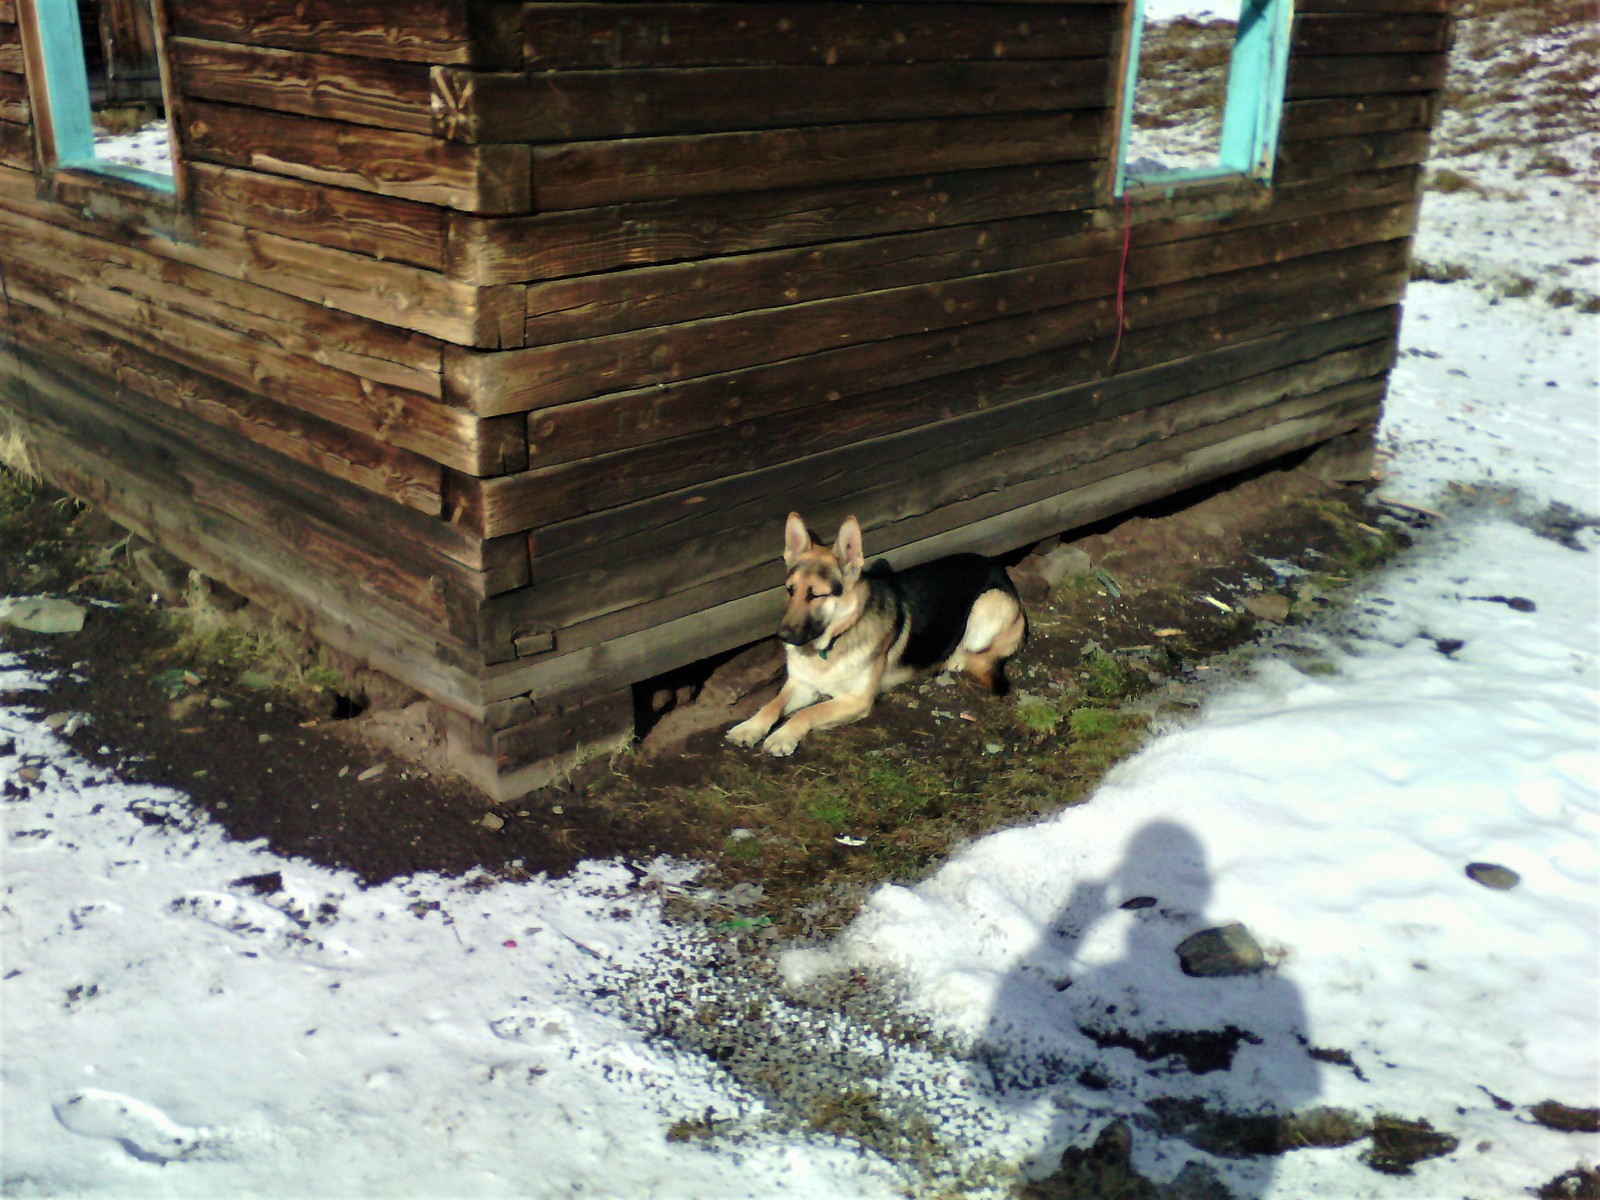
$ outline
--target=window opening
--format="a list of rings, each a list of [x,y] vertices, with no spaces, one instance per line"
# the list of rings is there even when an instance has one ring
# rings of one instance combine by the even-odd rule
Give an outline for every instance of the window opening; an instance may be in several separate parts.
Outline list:
[[[173,158],[162,90],[159,38],[151,0],[34,0],[57,167],[93,170],[168,192],[175,190]]]
[[[1269,182],[1281,118],[1287,71],[1291,0],[1134,0],[1116,188],[1120,196],[1128,187],[1175,184],[1240,175]]]

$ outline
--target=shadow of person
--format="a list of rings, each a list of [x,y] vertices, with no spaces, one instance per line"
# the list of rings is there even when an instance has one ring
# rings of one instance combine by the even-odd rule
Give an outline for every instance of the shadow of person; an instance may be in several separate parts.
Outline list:
[[[1294,984],[1265,963],[1247,931],[1207,917],[1213,889],[1203,845],[1191,831],[1172,821],[1153,821],[1135,832],[1109,878],[1081,880],[1039,942],[1022,955],[997,992],[983,1040],[983,1056],[996,1087],[1017,1103],[1053,1103],[1051,1154],[1040,1165],[1047,1171],[1060,1151],[1061,1167],[1023,1192],[1036,1200],[1114,1196],[1137,1200],[1240,1200],[1265,1195],[1281,1152],[1306,1142],[1306,1107],[1320,1091],[1302,1004]],[[1207,960],[1193,953],[1208,947],[1217,953]]]

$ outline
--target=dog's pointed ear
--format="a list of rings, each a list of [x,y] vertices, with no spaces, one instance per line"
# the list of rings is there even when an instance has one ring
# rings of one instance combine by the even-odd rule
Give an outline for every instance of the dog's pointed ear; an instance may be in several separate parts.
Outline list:
[[[792,565],[799,556],[811,548],[814,543],[807,526],[798,513],[790,512],[785,527],[785,542],[784,557],[786,565]]]
[[[847,517],[842,524],[838,533],[834,549],[834,553],[852,580],[864,568],[864,561],[862,531],[858,519],[853,515]]]

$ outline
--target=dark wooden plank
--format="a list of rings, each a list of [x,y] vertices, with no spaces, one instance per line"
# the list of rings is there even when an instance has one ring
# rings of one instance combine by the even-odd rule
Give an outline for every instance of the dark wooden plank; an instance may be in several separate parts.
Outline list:
[[[545,407],[613,392],[807,355],[852,344],[953,327],[1065,304],[1115,291],[1120,257],[1108,233],[1081,245],[1087,257],[801,304],[568,343],[481,356],[460,367],[455,380],[473,408],[486,415]],[[1315,216],[1218,238],[1150,249],[1129,260],[1129,283],[1137,288],[1200,274],[1240,269],[1254,264],[1388,239],[1383,230],[1410,215],[1393,206],[1380,212]]]
[[[488,475],[520,469],[526,465],[525,426],[498,418],[486,422],[432,398],[345,374],[311,358],[299,357],[253,341],[238,330],[208,322],[111,288],[96,266],[63,274],[19,258],[10,265],[11,287],[15,295],[72,324],[96,330],[312,416],[473,475]],[[421,507],[437,511],[437,496]]]
[[[736,430],[718,429],[653,444],[647,448],[506,477],[486,489],[491,501],[488,516],[504,519],[514,510],[518,527],[536,528],[543,523],[668,493],[899,432],[978,407],[1003,403],[1024,388],[1046,389],[1050,385],[1021,371],[998,387],[993,380],[983,390],[953,394],[942,379],[929,386],[907,386],[875,399],[785,412],[741,424]],[[1091,350],[1082,345],[1050,362],[1059,379],[1072,379],[1104,369]],[[1184,342],[1164,331],[1153,340],[1167,349]],[[495,532],[507,531],[491,523]]]
[[[527,580],[527,549],[523,537],[486,542],[462,528],[436,519],[272,453],[186,417],[179,409],[150,404],[130,392],[145,420],[157,420],[174,430],[181,441],[199,451],[201,461],[215,464],[244,487],[271,497],[276,505],[302,510],[328,526],[358,531],[361,540],[395,559],[396,569],[411,563],[422,577],[439,573],[459,580],[467,590],[489,594]],[[120,447],[118,425],[124,410],[113,420],[101,414],[85,418],[83,441],[105,438],[118,452],[143,463],[136,449]],[[98,404],[114,403],[104,387],[90,393]],[[477,576],[487,581],[480,589],[466,583]],[[522,558],[520,573],[514,560]]]
[[[1105,112],[1074,112],[1053,114],[989,116],[685,136],[582,142],[533,149],[534,206],[543,211],[697,195],[721,194],[968,169],[1091,159],[1106,153],[1112,132]]]
[[[1020,318],[1009,325],[1015,332],[1008,337],[980,335],[972,331],[958,341],[954,335],[929,335],[829,352],[821,356],[746,369],[669,385],[643,388],[537,411],[530,419],[531,461],[540,466],[578,460],[824,402],[839,403],[868,391],[979,363],[1028,353],[1071,337],[1078,326],[1056,314],[1039,320]],[[1226,219],[1156,221],[1135,227],[1134,252],[1142,257],[1147,247],[1243,230],[1304,214],[1408,203],[1416,196],[1417,171],[1409,169],[1353,177],[1339,184],[1280,189],[1280,202],[1268,211],[1240,213]],[[1120,231],[1074,240],[1072,252],[1084,254],[1119,243]],[[1085,320],[1104,316],[1105,305],[1084,307]],[[1307,286],[1315,286],[1314,276],[1306,275]],[[985,390],[974,383],[974,396]]]
[[[1284,106],[1282,143],[1318,138],[1348,137],[1379,133],[1427,131],[1432,127],[1436,102],[1434,97],[1423,93],[1292,101]]]
[[[152,540],[170,547],[191,564],[337,648],[418,688],[442,703],[473,715],[482,712],[482,691],[472,650],[439,627],[425,625],[413,610],[378,591],[379,578],[357,576],[351,568],[356,562],[380,573],[394,556],[368,553],[365,545],[301,519],[287,493],[273,487],[271,474],[243,478],[233,455],[208,455],[169,428],[134,419],[89,378],[64,377],[29,364],[25,380],[30,400],[28,434],[49,479]]]
[[[30,125],[7,122],[0,122],[0,166],[23,172],[31,171],[34,162],[33,133]]]
[[[31,123],[31,107],[25,78],[19,74],[0,73],[0,121],[21,124]]]
[[[818,410],[823,416],[781,414],[746,424],[738,436],[729,430],[674,439],[635,450],[482,482],[477,488],[477,506],[460,517],[491,536],[531,528],[542,554],[549,524],[652,497],[676,495],[767,466],[842,446],[989,402],[989,393],[951,395],[934,384],[944,407],[930,405],[916,392],[897,394],[885,410],[855,403]],[[1334,295],[1278,299],[1264,311],[1256,298],[1282,291],[1271,268],[1257,275],[1239,271],[1237,279],[1183,285],[1168,295],[1161,287],[1131,297],[1127,319],[1132,330],[1150,324],[1171,326],[1156,343],[1174,359],[1223,341],[1264,335],[1340,304],[1356,304],[1356,311],[1392,301],[1394,274],[1343,289],[1356,299]],[[1053,344],[1064,349],[1064,361],[1048,364],[1058,373],[1079,372],[1095,352],[1083,344],[1110,331],[1106,307],[1100,303],[1070,307],[1045,314],[1067,329]],[[1208,309],[1222,313],[1212,320],[1196,319]],[[1279,323],[1262,329],[1261,321]]]
[[[37,196],[32,175],[0,169],[0,221],[6,209],[15,215],[9,222],[28,241],[57,246],[65,262],[101,261],[122,274],[115,287],[197,315],[213,324],[243,333],[242,345],[273,345],[369,380],[434,397],[441,396],[441,343],[436,339],[350,314],[260,285],[261,273],[253,273],[254,253],[248,246],[219,251],[132,227],[120,230],[120,243],[104,239],[105,226]]]
[[[1301,12],[1294,26],[1291,55],[1383,55],[1441,53],[1448,48],[1452,22],[1443,14],[1426,14],[1386,16],[1370,14],[1324,14]]]
[[[434,70],[434,113],[440,116],[440,131],[455,140],[470,142],[555,142],[665,134],[675,135],[875,121],[1105,108],[1110,99],[1107,61],[1100,57],[1052,62],[967,62],[900,65],[770,66],[495,74],[440,67]]]
[[[1275,398],[1302,394],[1386,370],[1393,357],[1394,311],[1379,309],[1231,346],[1187,361],[1140,368],[1109,379],[1096,378],[1103,361],[1081,362],[1051,381],[1040,380],[1020,399],[990,384],[991,401],[978,416],[969,405],[965,422],[951,420],[960,410],[940,401],[934,389],[904,389],[888,402],[914,403],[934,391],[927,415],[945,418],[934,436],[913,432],[880,447],[880,475],[865,486],[907,489],[916,481],[904,472],[912,457],[903,447],[937,435],[948,447],[944,459],[916,459],[918,471],[932,471],[942,480],[954,480],[978,460],[1039,462],[1032,445],[1101,422],[1165,405],[1206,412],[1206,401],[1193,398],[1224,388],[1244,388],[1254,396],[1264,395],[1270,382]],[[539,587],[526,595],[501,597],[488,610],[506,623],[526,622],[556,628],[653,599],[683,585],[685,578],[710,579],[767,561],[773,532],[758,525],[718,531],[714,536],[684,543],[664,540],[657,553],[628,559],[628,551],[641,549],[637,539],[562,559],[538,559]],[[1151,356],[1155,338],[1147,331],[1133,336],[1127,344],[1135,362]],[[1070,454],[1092,453],[1094,442],[1086,432],[1068,450]],[[873,408],[887,408],[885,400],[869,399]]]
[[[853,181],[819,187],[664,201],[525,217],[492,219],[452,215],[448,232],[451,276],[487,284],[556,278],[661,262],[737,254],[774,247],[790,247],[876,234],[1088,207],[1096,197],[1097,167],[1091,162],[956,172],[886,181]]]
[[[644,268],[594,274],[528,285],[526,345],[541,345],[802,302],[1047,263],[1121,246],[1122,232],[1091,211],[1081,210],[1003,221],[982,222]],[[1406,202],[1414,197],[1416,173],[1403,170],[1352,175],[1336,184],[1277,188],[1266,205],[1201,219],[1155,219],[1152,206],[1141,210],[1134,248],[1334,212]],[[1428,102],[1421,97],[1394,97],[1406,102],[1405,111],[1391,115],[1392,105],[1379,105],[1372,119],[1401,120],[1426,109]],[[1343,101],[1327,101],[1342,108],[1336,120],[1317,117],[1315,129],[1342,123],[1345,109],[1362,107]]]
[[[250,171],[195,162],[189,166],[196,214],[206,221],[228,223],[385,260],[406,263],[432,271],[444,270],[444,212],[436,206]]]
[[[240,167],[480,213],[512,214],[530,211],[528,149],[524,146],[469,146],[447,143],[427,136],[198,101],[190,102],[185,148],[192,159]]]
[[[25,69],[21,35],[13,13],[10,20],[0,19],[0,72],[21,75]]]
[[[1280,146],[1274,173],[1275,180],[1288,184],[1337,179],[1352,173],[1420,164],[1426,160],[1429,138],[1428,130],[1374,134],[1357,137],[1287,141]]]
[[[38,223],[21,221],[0,209],[0,229],[17,238],[9,262],[17,289],[31,282],[38,306],[74,305],[78,319],[272,399],[474,474],[514,468],[525,462],[525,445],[515,424],[481,422],[472,413],[442,404],[436,397],[349,373],[353,356],[339,352],[338,321],[309,323],[295,319],[305,306],[287,305],[251,286],[241,287],[136,249],[82,237]],[[393,378],[411,381],[417,373],[392,369]],[[249,306],[253,297],[262,300],[258,311]]]
[[[1111,9],[1078,6],[905,4],[597,3],[533,3],[525,6],[525,61],[530,69],[677,67],[708,65],[899,63],[994,59],[1067,58],[1097,55],[1107,50],[1114,28]]]
[[[371,439],[179,365],[163,356],[89,326],[69,309],[63,319],[26,305],[27,292],[20,287],[11,318],[19,350],[49,365],[68,360],[153,402],[173,406],[203,421],[318,470],[434,516],[441,511],[439,467],[406,451],[385,447]]]
[[[1154,343],[1173,358],[1394,304],[1403,291],[1408,273],[1406,244],[1401,241],[1243,272],[1214,286],[1181,286],[1130,297],[1130,311],[1142,327],[1167,326],[1171,331]],[[1011,320],[993,345],[932,347],[920,369],[902,352],[885,355],[881,388],[928,382],[931,411],[969,412],[991,394],[1017,399],[1042,394],[1087,362],[1106,370],[1115,319],[1109,306],[1096,303]],[[537,565],[603,547],[618,561],[691,537],[710,536],[740,522],[728,514],[749,507],[766,515],[774,497],[814,494],[822,479],[850,487],[851,471],[870,471],[875,451],[843,448],[826,458],[733,477],[708,486],[678,489],[659,497],[538,528],[533,535]],[[810,389],[802,403],[827,404],[825,365],[812,363],[812,373],[792,380],[795,390]],[[903,351],[892,344],[869,349]]]
[[[1005,509],[1001,494],[1002,513],[978,521],[947,539],[962,545],[995,550],[1024,544],[1058,530],[1073,527],[1316,443],[1375,417],[1379,387],[1360,394],[1338,393],[1324,399],[1251,414],[1099,464],[1097,471],[1116,471],[1082,483],[1065,473],[1050,484],[1056,493],[1017,512]],[[623,680],[632,680],[766,636],[781,605],[781,590],[773,588],[671,620],[657,622],[658,608],[639,611],[639,630],[545,660],[491,668],[484,678],[485,697],[490,703],[530,692],[558,692],[581,686],[601,688]],[[965,513],[958,509],[942,522],[955,525]]]
[[[263,46],[424,63],[469,63],[473,61],[467,6],[457,0],[255,0],[243,5],[235,0],[184,0],[171,6],[170,18],[175,35]]]
[[[430,135],[435,131],[430,105],[429,68],[417,64],[261,47],[179,37],[167,43],[179,90],[189,97]]]
[[[530,285],[525,295],[527,345],[542,345],[699,319],[1048,262],[1086,251],[1080,244],[1094,219],[1087,210],[928,230],[595,275]],[[1120,233],[1105,231],[1103,239],[1120,238]]]
[[[335,248],[210,219],[198,225],[198,243],[226,273],[344,312],[462,345],[490,347],[522,344],[522,291],[515,285],[484,289],[402,263],[383,261]]]
[[[1307,15],[1342,14],[1449,14],[1460,0],[1297,0],[1295,7],[1297,13]]]
[[[1395,93],[1436,92],[1442,88],[1448,61],[1444,53],[1427,54],[1318,55],[1302,54],[1290,59],[1286,97],[1291,101],[1343,96],[1363,96]]]

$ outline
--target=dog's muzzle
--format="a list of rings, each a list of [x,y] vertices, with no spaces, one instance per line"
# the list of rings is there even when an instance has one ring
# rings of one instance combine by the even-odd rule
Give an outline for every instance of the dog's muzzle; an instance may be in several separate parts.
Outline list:
[[[809,621],[797,626],[786,623],[780,625],[777,636],[783,643],[798,647],[806,645],[819,639],[826,628],[822,622]]]

